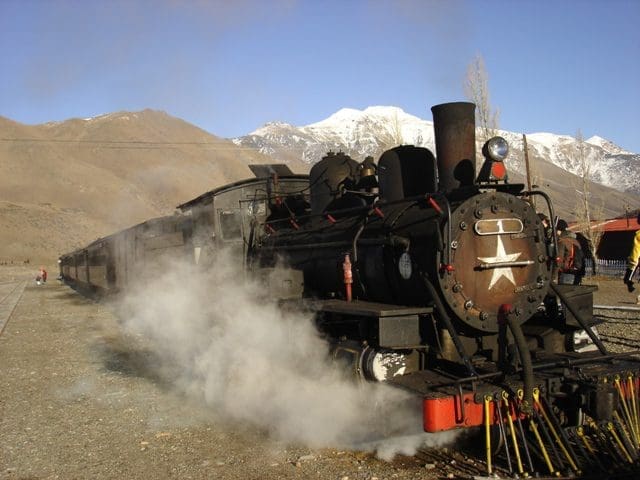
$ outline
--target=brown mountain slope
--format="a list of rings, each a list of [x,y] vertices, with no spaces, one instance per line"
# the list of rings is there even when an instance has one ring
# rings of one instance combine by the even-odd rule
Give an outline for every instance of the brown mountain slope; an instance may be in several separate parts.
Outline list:
[[[163,112],[147,110],[140,112],[121,112],[85,120],[77,119],[34,126],[28,126],[0,117],[0,261],[54,261],[58,254],[68,251],[114,231],[151,218],[172,213],[175,206],[217,186],[253,176],[247,165],[254,163],[275,163],[272,159],[252,150],[244,149]],[[307,166],[289,165],[295,172],[302,172]]]
[[[542,190],[550,196],[557,216],[570,222],[579,221],[582,210],[577,203],[582,200],[579,193],[582,189],[582,179],[543,159],[536,159],[536,165],[539,172],[543,172],[541,184],[533,190]],[[621,192],[600,184],[591,182],[589,187],[590,191],[590,215],[598,219],[613,218],[622,214],[626,205],[635,205],[640,201],[640,197],[631,193]],[[522,183],[526,185],[526,178],[517,172],[509,173],[509,179],[511,183]],[[539,211],[547,212],[543,199],[538,197],[535,202]]]

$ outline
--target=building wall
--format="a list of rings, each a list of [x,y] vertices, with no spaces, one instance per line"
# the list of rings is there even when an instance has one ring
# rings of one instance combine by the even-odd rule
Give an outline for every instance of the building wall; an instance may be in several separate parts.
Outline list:
[[[598,248],[597,258],[611,260],[621,260],[626,259],[630,252],[635,232],[633,231],[615,231],[613,232],[606,232],[604,233]]]

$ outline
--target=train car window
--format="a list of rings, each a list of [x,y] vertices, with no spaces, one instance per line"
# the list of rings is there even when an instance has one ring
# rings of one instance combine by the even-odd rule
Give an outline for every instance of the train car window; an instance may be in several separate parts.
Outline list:
[[[224,211],[219,211],[219,216],[220,228],[223,240],[236,240],[242,238],[242,216],[239,210],[226,210]]]

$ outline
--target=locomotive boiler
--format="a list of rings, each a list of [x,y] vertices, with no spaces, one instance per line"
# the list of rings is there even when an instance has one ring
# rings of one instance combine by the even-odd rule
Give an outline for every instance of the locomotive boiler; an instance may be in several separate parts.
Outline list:
[[[640,366],[634,354],[609,354],[592,327],[593,287],[557,285],[553,280],[556,269],[556,235],[547,235],[537,213],[542,211],[554,219],[553,204],[543,191],[526,191],[523,184],[509,184],[506,165],[509,144],[499,136],[484,143],[482,167],[476,172],[475,104],[460,102],[432,107],[437,155],[423,147],[401,145],[384,152],[376,163],[370,156],[359,162],[341,152],[330,152],[312,167],[309,175],[294,175],[281,165],[251,166],[257,177],[221,187],[179,206],[178,214],[137,225],[61,257],[61,276],[70,284],[99,293],[119,292],[141,279],[136,275],[161,257],[177,257],[206,269],[219,250],[235,251],[246,273],[265,280],[265,292],[283,304],[312,310],[317,328],[331,346],[331,355],[361,379],[384,382],[410,392],[422,402],[424,431],[433,432],[470,427],[485,431],[488,473],[492,473],[495,445],[501,444],[513,474],[580,472],[596,467],[606,471],[637,465],[640,449]],[[588,345],[575,343],[581,336],[589,339]]]

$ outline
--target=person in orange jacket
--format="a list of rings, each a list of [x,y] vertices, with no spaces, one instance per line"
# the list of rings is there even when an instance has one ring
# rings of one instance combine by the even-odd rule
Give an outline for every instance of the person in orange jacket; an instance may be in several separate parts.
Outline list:
[[[39,286],[42,283],[46,283],[47,277],[47,272],[43,265],[41,266],[39,271],[36,277],[36,282]]]

